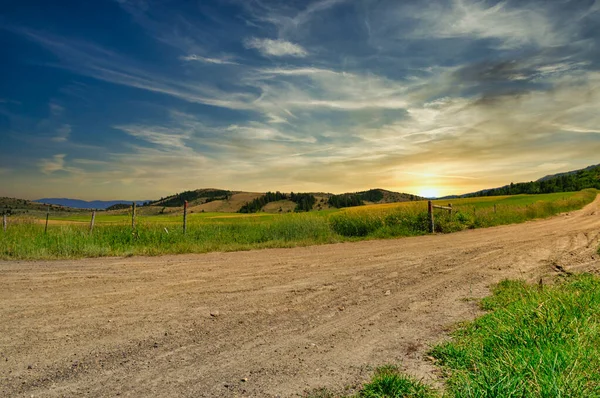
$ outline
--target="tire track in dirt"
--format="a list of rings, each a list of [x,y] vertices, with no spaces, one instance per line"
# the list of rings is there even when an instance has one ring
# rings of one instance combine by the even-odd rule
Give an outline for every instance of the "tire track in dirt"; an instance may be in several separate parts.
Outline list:
[[[489,286],[505,278],[547,279],[559,273],[581,271],[599,272],[600,264],[596,251],[600,237],[600,197],[584,209],[544,220],[458,233],[379,241],[370,241],[301,248],[143,258],[113,258],[47,262],[0,262],[0,396],[144,396],[171,397],[296,396],[305,390],[324,386],[335,389],[357,385],[369,375],[370,366],[399,362],[406,371],[429,382],[436,382],[435,368],[423,358],[428,346],[444,339],[449,326],[480,314],[472,298],[487,296]]]

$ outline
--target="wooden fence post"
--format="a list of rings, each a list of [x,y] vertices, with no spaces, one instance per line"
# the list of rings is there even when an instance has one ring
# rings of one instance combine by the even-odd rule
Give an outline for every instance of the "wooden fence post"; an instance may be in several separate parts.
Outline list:
[[[186,199],[184,202],[183,225],[183,233],[185,236],[187,229],[187,212],[188,202]]]
[[[92,213],[92,216],[90,224],[90,234],[94,233],[93,232],[95,220],[96,213],[95,209]]]
[[[434,232],[434,222],[433,207],[432,202],[430,199],[428,202],[428,212],[430,234]]]
[[[450,207],[449,212],[450,216],[452,216],[453,208],[452,210],[452,205],[450,202],[448,205],[449,209]]]
[[[136,204],[134,201],[132,204],[132,229],[135,230],[135,226],[136,208]]]
[[[45,228],[44,232],[45,234],[47,233],[49,217],[50,207],[49,205],[47,208],[46,220],[45,224]]]
[[[3,231],[6,232],[7,230],[7,215],[5,214],[3,214]]]

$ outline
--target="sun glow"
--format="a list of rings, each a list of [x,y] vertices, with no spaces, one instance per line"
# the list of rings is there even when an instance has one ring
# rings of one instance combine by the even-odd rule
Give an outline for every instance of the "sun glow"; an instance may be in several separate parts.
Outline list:
[[[419,189],[418,194],[419,196],[427,198],[435,198],[440,196],[439,191],[437,188],[427,187],[423,187]]]

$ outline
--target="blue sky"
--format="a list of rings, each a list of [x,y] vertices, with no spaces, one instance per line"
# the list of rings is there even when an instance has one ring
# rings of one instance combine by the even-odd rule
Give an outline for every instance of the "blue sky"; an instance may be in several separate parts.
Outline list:
[[[600,163],[600,1],[421,1],[331,0],[303,1],[227,0],[216,1],[174,0],[60,1],[6,0],[0,6],[0,43],[3,55],[0,70],[0,196],[29,198],[65,196],[85,199],[156,198],[184,190],[208,187],[254,191],[278,190],[344,192],[378,187],[412,193],[446,195],[534,179],[544,175]]]

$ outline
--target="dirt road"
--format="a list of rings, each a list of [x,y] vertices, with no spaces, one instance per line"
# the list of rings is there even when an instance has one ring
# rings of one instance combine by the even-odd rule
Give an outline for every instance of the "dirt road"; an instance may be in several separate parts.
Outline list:
[[[370,366],[398,362],[410,373],[433,382],[432,366],[422,358],[429,345],[444,339],[446,329],[455,322],[472,318],[479,313],[471,298],[487,295],[489,285],[505,278],[544,279],[561,272],[580,270],[599,272],[600,260],[595,252],[600,241],[600,198],[583,210],[549,219],[522,224],[443,235],[298,248],[146,258],[120,258],[49,262],[0,262],[0,396],[176,397],[298,396],[308,389],[326,387],[337,390],[360,383],[369,375]]]

